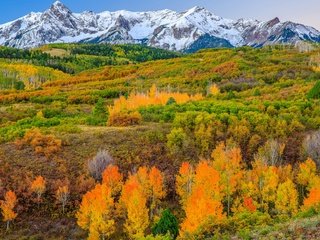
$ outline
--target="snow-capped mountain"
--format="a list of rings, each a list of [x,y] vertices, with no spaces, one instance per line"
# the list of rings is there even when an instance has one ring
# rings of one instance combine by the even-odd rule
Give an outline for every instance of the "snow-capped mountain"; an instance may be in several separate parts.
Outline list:
[[[14,21],[0,25],[0,45],[22,48],[30,48],[49,43],[64,42],[122,43],[141,43],[156,47],[179,51],[192,51],[208,47],[233,47],[249,45],[257,47],[270,44],[287,43],[295,43],[302,40],[320,42],[320,32],[314,28],[291,22],[281,22],[278,18],[265,22],[241,19],[236,21],[222,18],[201,7],[196,7],[180,13],[169,10],[142,12],[121,11],[96,13],[92,12],[74,13],[58,0],[47,10],[42,13],[31,13]]]

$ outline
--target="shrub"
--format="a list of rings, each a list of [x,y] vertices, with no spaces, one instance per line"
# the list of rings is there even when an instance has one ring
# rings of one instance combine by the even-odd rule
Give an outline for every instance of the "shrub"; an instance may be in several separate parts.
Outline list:
[[[114,164],[114,161],[110,154],[105,150],[99,150],[95,157],[88,162],[88,169],[90,174],[95,180],[100,181],[102,180],[102,174],[105,169],[110,165]]]
[[[268,225],[272,223],[272,220],[269,214],[257,211],[255,212],[241,212],[236,214],[231,218],[229,220],[232,227],[233,225],[234,230],[244,230],[242,229],[258,226],[263,226]]]
[[[314,216],[318,215],[318,213],[314,207],[309,207],[311,208],[308,208],[305,210],[297,214],[297,217],[300,218],[310,218]]]
[[[42,154],[46,156],[48,158],[52,156],[54,154],[60,151],[62,143],[60,139],[55,138],[55,136],[51,135],[45,135],[41,133],[39,129],[34,128],[26,132],[24,136],[21,140],[16,140],[16,144],[19,148],[25,145],[29,145],[33,148],[36,153],[41,155]]]
[[[108,126],[119,126],[123,127],[124,126],[128,126],[139,125],[141,122],[142,118],[139,112],[135,111],[133,112],[114,112],[110,114],[108,121]]]
[[[183,129],[181,128],[173,128],[171,132],[167,135],[167,145],[171,152],[176,152],[182,149],[185,144],[186,139],[187,137]]]

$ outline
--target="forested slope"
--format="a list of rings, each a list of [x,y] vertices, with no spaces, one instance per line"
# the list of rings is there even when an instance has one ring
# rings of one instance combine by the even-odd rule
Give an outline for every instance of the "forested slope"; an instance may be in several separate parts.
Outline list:
[[[106,56],[127,61],[102,65],[88,65],[73,60],[69,63],[77,70],[72,74],[59,71],[53,66],[34,62],[37,57],[15,56],[13,60],[3,60],[6,67],[20,64],[47,71],[50,81],[38,81],[35,87],[0,90],[0,195],[15,214],[8,215],[9,231],[1,227],[1,236],[6,239],[18,239],[23,236],[39,239],[82,239],[88,236],[95,240],[103,236],[110,239],[185,239],[227,239],[300,238],[318,239],[320,195],[319,182],[320,151],[319,48],[305,53],[289,46],[264,47],[260,49],[246,48],[204,50],[194,54],[182,55],[136,46],[73,45],[61,44],[42,47],[37,52],[64,64],[62,59],[73,58],[92,59]]]

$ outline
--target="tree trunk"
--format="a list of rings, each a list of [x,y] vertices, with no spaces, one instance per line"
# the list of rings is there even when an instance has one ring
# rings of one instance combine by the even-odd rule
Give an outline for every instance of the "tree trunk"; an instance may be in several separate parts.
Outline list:
[[[63,202],[62,205],[63,215],[65,212],[65,204]]]
[[[230,202],[231,198],[230,200],[230,195],[228,192],[227,205],[227,214],[228,218],[230,215]]]

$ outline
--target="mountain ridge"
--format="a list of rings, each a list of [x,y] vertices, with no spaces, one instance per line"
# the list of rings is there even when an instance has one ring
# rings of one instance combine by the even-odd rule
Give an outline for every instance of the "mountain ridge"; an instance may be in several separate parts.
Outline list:
[[[204,44],[195,44],[207,35],[205,46],[229,47],[229,42],[233,47],[246,46],[257,47],[276,44],[294,44],[300,41],[320,42],[320,32],[315,28],[301,24],[288,21],[283,23],[277,18],[267,21],[261,21],[248,19],[230,20],[216,15],[205,8],[197,6],[179,13],[168,9],[143,12],[133,12],[122,10],[113,12],[105,11],[98,13],[87,11],[80,13],[74,13],[60,1],[56,1],[44,12],[31,13],[15,20],[0,25],[0,45],[21,48],[31,48],[46,44],[62,42],[71,43],[79,42],[120,44],[125,43],[138,43],[160,48],[177,51],[187,51],[192,46]]]

